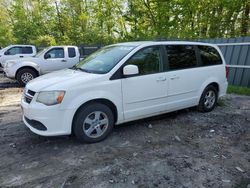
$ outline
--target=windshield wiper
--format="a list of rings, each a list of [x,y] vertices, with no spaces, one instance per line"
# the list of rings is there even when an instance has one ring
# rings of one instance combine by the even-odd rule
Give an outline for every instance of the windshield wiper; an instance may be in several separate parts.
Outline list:
[[[76,69],[76,65],[73,66],[68,69]]]
[[[69,69],[78,70],[79,70],[83,72],[92,73],[94,72],[92,71],[78,67],[77,68],[75,65]]]
[[[86,69],[78,68],[79,69],[84,72],[90,73],[94,73],[94,72]]]

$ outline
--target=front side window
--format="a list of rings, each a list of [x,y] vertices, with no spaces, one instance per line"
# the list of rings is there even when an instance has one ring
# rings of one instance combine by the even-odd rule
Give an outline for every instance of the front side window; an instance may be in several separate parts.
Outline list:
[[[127,62],[126,64],[129,65],[137,65],[139,70],[139,75],[142,75],[156,73],[160,71],[160,61],[161,63],[160,47],[158,46],[152,46],[154,47],[149,47],[142,49],[134,54]]]
[[[102,48],[78,63],[74,68],[74,69],[78,69],[86,72],[100,74],[104,74],[108,72],[117,65],[122,58],[123,58],[130,52],[134,49],[134,46],[116,45],[114,46],[109,46]]]
[[[64,53],[64,49],[62,48],[55,48],[53,49],[52,49],[49,51],[44,55],[45,59],[49,59],[64,58],[65,57]]]
[[[192,68],[197,66],[197,60],[196,58],[194,46],[190,45],[168,45],[167,47],[166,45],[168,60],[168,69],[171,70],[176,70],[188,68]]]
[[[201,57],[202,65],[203,66],[215,65],[222,64],[222,60],[219,53],[218,52],[215,48],[208,46],[198,46],[199,52]]]
[[[20,47],[13,47],[11,48],[5,52],[5,55],[12,55],[21,54],[22,52],[22,48]]]
[[[32,47],[22,47],[22,54],[32,54],[33,52]]]

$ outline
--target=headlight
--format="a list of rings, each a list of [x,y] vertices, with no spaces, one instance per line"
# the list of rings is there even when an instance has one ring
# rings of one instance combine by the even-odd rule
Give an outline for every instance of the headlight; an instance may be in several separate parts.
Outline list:
[[[43,92],[39,92],[36,101],[44,104],[49,106],[51,105],[60,104],[62,101],[64,97],[65,93],[65,91],[45,91]]]
[[[8,68],[13,66],[16,62],[14,61],[6,61],[8,62],[4,63],[3,67],[4,67]]]

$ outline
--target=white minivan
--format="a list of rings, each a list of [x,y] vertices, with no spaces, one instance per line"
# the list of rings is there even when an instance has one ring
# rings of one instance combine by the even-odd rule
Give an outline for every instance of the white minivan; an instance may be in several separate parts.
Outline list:
[[[27,84],[21,101],[21,105],[23,110],[23,121],[31,131],[37,134],[45,136],[65,135],[74,134],[80,141],[89,142],[97,142],[103,140],[111,131],[114,126],[122,123],[194,106],[197,106],[199,111],[208,112],[214,109],[218,98],[226,94],[227,86],[227,70],[225,61],[219,49],[216,45],[194,42],[166,42],[162,41],[158,42],[147,42],[133,42],[116,44],[104,47],[69,69],[62,70],[39,77],[31,81]]]

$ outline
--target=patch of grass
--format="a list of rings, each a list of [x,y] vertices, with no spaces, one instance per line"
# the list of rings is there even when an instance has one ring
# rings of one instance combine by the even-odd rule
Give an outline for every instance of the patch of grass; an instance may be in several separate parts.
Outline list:
[[[250,88],[243,87],[237,86],[235,86],[229,85],[227,91],[227,93],[231,93],[235,94],[244,95],[250,96]]]

